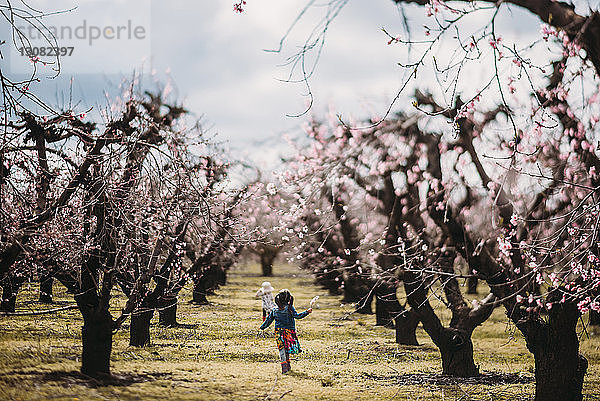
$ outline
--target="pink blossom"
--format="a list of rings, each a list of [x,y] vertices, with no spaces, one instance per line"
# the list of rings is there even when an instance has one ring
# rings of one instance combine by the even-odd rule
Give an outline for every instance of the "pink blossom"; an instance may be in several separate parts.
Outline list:
[[[499,46],[502,39],[501,37],[497,37],[496,39],[490,39],[489,43],[492,48],[497,49],[498,49],[498,45]]]
[[[500,252],[506,256],[508,257],[510,256],[510,252],[509,252],[512,248],[512,244],[503,236],[501,236],[497,238],[498,243]]]
[[[542,24],[541,29],[541,31],[543,39],[547,41],[550,35],[551,36],[555,36],[558,34],[557,33],[556,29],[546,24]]]
[[[234,3],[233,10],[234,8],[234,12],[238,13],[242,13],[244,11],[243,6],[247,5],[245,0],[242,0],[237,3]]]
[[[582,314],[587,313],[589,310],[589,304],[590,302],[589,297],[577,303],[577,306],[579,310]]]

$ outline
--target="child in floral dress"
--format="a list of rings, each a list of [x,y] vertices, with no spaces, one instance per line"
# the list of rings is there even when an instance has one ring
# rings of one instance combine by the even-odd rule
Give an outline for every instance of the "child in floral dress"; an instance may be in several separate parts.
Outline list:
[[[275,320],[275,331],[282,369],[282,373],[286,373],[291,370],[289,354],[297,354],[302,351],[298,340],[295,328],[295,319],[302,319],[312,312],[312,308],[300,313],[296,312],[293,306],[293,297],[289,291],[285,289],[279,292],[275,297],[276,309],[272,310],[266,319],[260,327],[261,331],[265,329]]]

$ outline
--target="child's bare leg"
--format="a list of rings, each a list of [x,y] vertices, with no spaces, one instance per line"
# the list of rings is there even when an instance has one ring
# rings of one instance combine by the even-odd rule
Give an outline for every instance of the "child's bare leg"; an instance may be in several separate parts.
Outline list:
[[[290,366],[289,357],[287,352],[284,347],[284,349],[279,350],[280,356],[280,360],[282,368],[282,373],[286,373],[290,370]]]
[[[282,350],[279,350],[280,357],[280,361],[282,364],[286,362],[287,362],[287,353],[285,349],[280,349]]]

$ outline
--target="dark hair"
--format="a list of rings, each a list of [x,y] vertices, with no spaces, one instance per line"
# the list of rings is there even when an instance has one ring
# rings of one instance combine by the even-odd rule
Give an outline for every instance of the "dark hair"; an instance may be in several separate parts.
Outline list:
[[[286,305],[287,306],[290,306],[289,310],[288,310],[291,315],[291,307],[293,307],[293,297],[289,291],[290,290],[284,289],[279,291],[279,293],[275,296],[274,300],[277,305],[280,309],[284,309]]]

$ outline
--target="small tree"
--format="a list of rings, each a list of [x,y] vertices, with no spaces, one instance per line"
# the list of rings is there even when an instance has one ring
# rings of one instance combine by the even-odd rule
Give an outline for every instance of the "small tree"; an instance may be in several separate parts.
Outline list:
[[[289,242],[289,236],[285,233],[291,223],[288,219],[288,206],[294,203],[285,190],[281,190],[275,182],[264,182],[260,180],[260,172],[257,180],[249,185],[248,191],[251,196],[251,202],[243,207],[239,214],[245,218],[244,223],[247,227],[251,240],[246,249],[252,254],[258,256],[261,266],[262,276],[269,277],[273,275],[273,264],[281,253],[285,251],[286,246]]]

